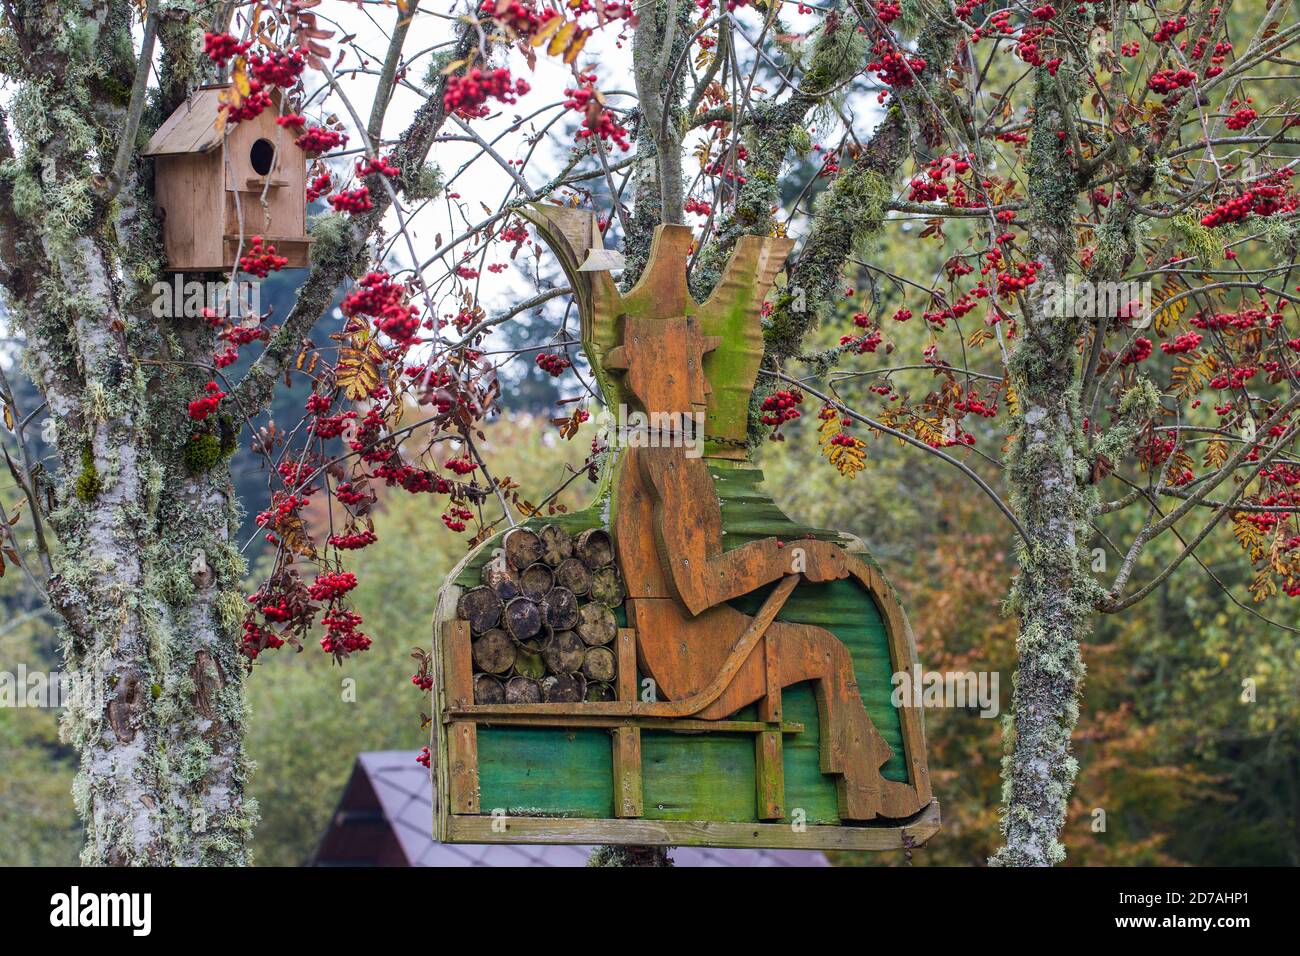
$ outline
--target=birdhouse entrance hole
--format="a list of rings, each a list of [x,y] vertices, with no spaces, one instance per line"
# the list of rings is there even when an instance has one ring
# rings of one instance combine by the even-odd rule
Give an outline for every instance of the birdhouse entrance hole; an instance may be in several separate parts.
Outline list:
[[[250,162],[254,170],[258,175],[265,176],[270,173],[274,165],[275,149],[272,143],[268,139],[258,138],[253,144],[250,150]]]

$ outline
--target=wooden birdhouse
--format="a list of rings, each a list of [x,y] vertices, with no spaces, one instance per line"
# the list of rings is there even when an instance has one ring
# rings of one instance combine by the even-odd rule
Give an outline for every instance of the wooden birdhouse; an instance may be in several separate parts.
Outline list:
[[[227,127],[219,123],[222,86],[208,86],[195,91],[154,133],[143,153],[155,158],[155,199],[163,226],[168,271],[229,271],[235,264],[243,235],[242,252],[248,252],[252,236],[259,235],[289,260],[288,268],[306,267],[311,241],[306,232],[306,155],[295,143],[295,133],[276,124],[277,109],[269,108],[256,117]]]

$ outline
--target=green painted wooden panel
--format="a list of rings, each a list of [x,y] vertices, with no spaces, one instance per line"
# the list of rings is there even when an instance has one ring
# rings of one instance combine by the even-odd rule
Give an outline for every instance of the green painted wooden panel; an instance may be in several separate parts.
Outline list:
[[[490,814],[498,808],[511,815],[599,817],[613,817],[612,750],[609,732],[603,729],[553,729],[510,727],[479,727],[478,734],[480,805],[483,813]]]
[[[686,820],[752,821],[756,819],[754,735],[737,733],[688,735],[642,730],[644,816],[649,819]]]
[[[499,807],[516,814],[612,817],[612,748],[607,731],[500,727],[479,729],[481,805],[485,814]],[[646,819],[756,821],[754,741],[752,735],[724,733],[680,734],[646,730],[642,735],[645,815]],[[867,712],[895,753],[881,771],[891,780],[907,780],[899,717],[890,702],[892,666],[883,618],[868,595],[855,582],[839,581],[816,585],[802,584],[791,596],[777,619],[825,627],[848,646]],[[787,815],[800,808],[809,824],[838,822],[835,778],[820,772],[818,711],[811,683],[787,688],[783,696],[786,720],[804,724],[804,732],[783,737]],[[793,543],[804,536],[838,541],[838,533],[799,525],[787,518],[761,486],[761,470],[723,463],[711,467],[722,505],[725,550],[771,535]],[[594,506],[579,512],[529,521],[530,526],[555,522],[573,533],[602,524],[601,508]],[[455,581],[463,586],[477,585],[481,568],[501,542],[495,537],[479,548]],[[755,613],[773,585],[731,603],[744,613]],[[738,719],[755,719],[756,709],[749,706],[736,715]],[[618,609],[619,623],[625,624],[625,611]]]

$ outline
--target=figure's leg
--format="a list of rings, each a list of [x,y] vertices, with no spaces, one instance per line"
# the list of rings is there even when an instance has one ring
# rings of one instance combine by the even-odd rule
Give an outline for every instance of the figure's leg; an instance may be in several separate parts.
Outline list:
[[[907,807],[916,802],[910,785],[884,780],[879,769],[892,756],[892,750],[873,725],[862,703],[850,655],[845,645],[829,631],[813,626],[775,621],[721,697],[698,715],[706,719],[721,719],[766,695],[765,642],[773,641],[779,668],[779,682],[782,687],[813,680],[819,713],[821,771],[838,776],[837,785],[842,819],[866,821],[880,815],[884,806]]]

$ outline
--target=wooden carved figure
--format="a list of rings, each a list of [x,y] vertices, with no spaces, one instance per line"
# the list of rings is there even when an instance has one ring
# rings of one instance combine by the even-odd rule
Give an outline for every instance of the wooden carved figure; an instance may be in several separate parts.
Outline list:
[[[538,204],[523,211],[561,262],[579,306],[582,343],[612,419],[612,443],[590,507],[530,521],[479,543],[445,579],[435,620],[433,768],[438,838],[454,842],[626,843],[876,850],[919,845],[939,830],[939,807],[931,796],[920,711],[908,700],[895,707],[893,676],[917,669],[911,634],[901,605],[860,542],[849,535],[797,525],[762,489],[762,472],[748,460],[747,423],[763,351],[761,307],[791,247],[787,239],[743,237],[706,302],[696,302],[686,287],[691,230],[661,225],[639,282],[625,293],[614,282],[595,216],[587,211]]]

